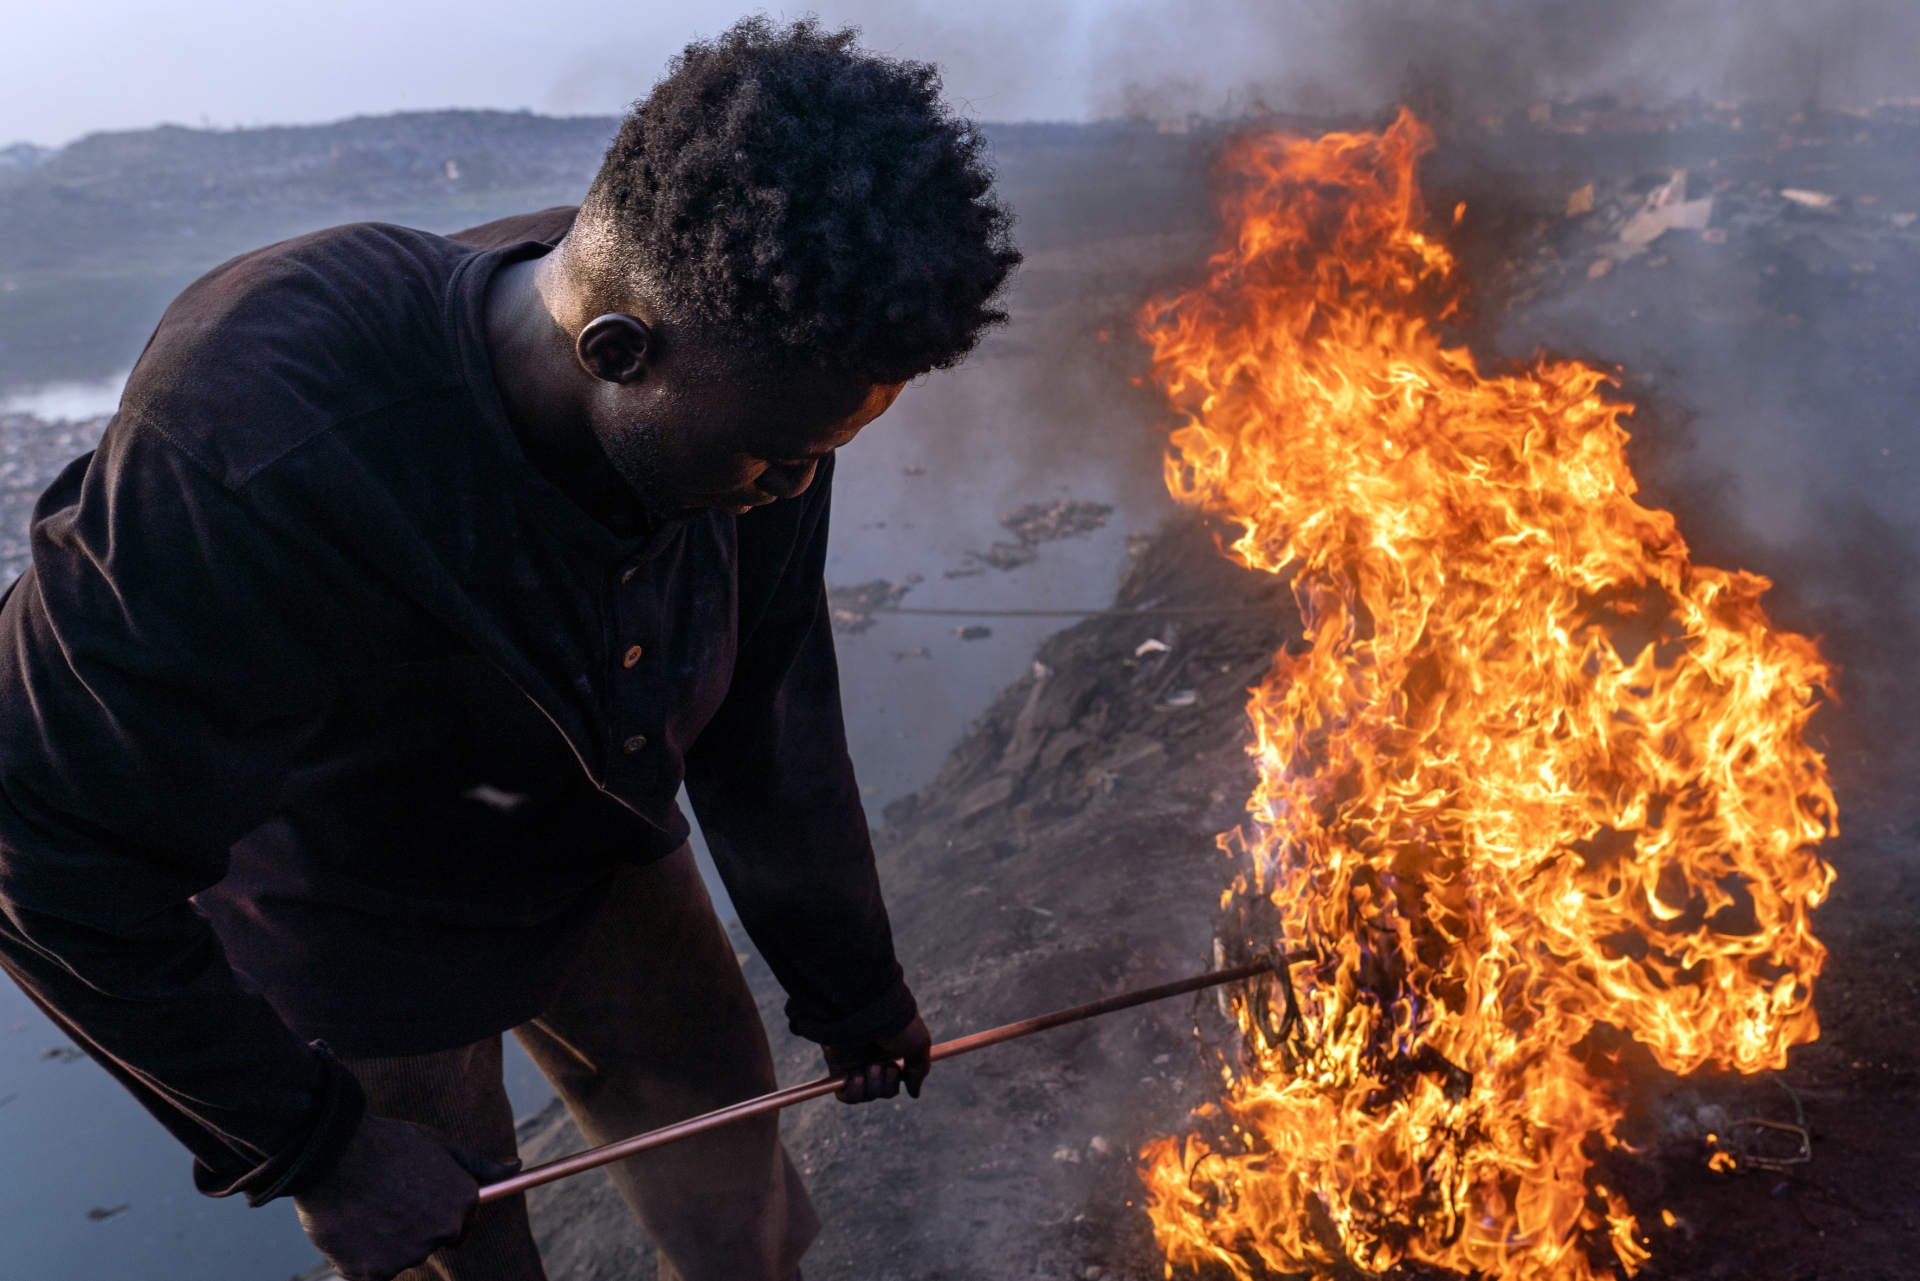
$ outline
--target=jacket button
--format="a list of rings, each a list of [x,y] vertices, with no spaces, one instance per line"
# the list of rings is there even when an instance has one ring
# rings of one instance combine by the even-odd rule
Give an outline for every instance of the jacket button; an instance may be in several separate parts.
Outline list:
[[[623,658],[623,665],[627,668],[632,668],[640,661],[643,655],[643,648],[636,644],[626,652]]]
[[[645,735],[635,735],[625,740],[623,744],[623,751],[629,754],[637,753],[644,749],[647,743]]]

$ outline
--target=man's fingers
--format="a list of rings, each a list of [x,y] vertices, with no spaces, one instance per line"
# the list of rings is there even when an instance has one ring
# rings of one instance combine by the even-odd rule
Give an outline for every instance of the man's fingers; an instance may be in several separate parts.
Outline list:
[[[841,1102],[855,1104],[896,1097],[903,1079],[900,1067],[891,1061],[872,1064],[848,1074],[834,1096]]]
[[[873,1098],[888,1099],[898,1096],[900,1076],[896,1065],[890,1062],[883,1065],[877,1065],[877,1069],[870,1069],[870,1081],[869,1088]]]

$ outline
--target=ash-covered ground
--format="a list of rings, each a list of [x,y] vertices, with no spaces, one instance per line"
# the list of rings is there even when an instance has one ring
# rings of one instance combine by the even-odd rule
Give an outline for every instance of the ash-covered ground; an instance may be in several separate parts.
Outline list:
[[[1299,626],[1283,581],[1232,567],[1200,523],[1182,520],[1141,550],[1115,602],[1119,609],[1206,608],[1218,613],[1167,620],[1144,612],[1091,619],[1045,641],[1029,674],[1007,689],[959,744],[934,784],[889,808],[877,846],[901,951],[940,1039],[1200,971],[1212,964],[1218,890],[1229,870],[1212,837],[1237,822],[1251,784],[1243,695]],[[1153,1135],[1185,1132],[1190,1110],[1214,1097],[1216,1050],[1231,1043],[1214,998],[1202,995],[1113,1016],[937,1066],[924,1097],[847,1110],[825,1101],[789,1114],[784,1132],[828,1223],[806,1266],[813,1281],[1000,1281],[1013,1278],[1146,1281],[1162,1276],[1134,1171],[1138,1147]],[[1627,1138],[1640,1151],[1611,1158],[1601,1176],[1627,1192],[1655,1249],[1645,1275],[1713,1281],[1907,1277],[1916,1221],[1912,1194],[1920,1182],[1920,1025],[1910,967],[1902,964],[1920,899],[1919,831],[1906,808],[1859,796],[1848,834],[1828,849],[1842,878],[1818,925],[1834,956],[1817,992],[1824,1034],[1777,1077],[1673,1077],[1636,1062]],[[650,1276],[649,1246],[604,1176],[595,1173],[533,1193],[532,1213],[554,1281]],[[735,934],[773,1035],[783,1082],[820,1075],[817,1051],[779,1031],[781,994],[746,938]],[[1710,1133],[1766,1156],[1795,1157],[1798,1144],[1749,1120],[1806,1126],[1813,1160],[1787,1169],[1715,1174]],[[530,1163],[576,1150],[580,1140],[557,1103],[522,1124],[523,1150]]]
[[[1220,609],[1218,615],[1100,617],[1054,635],[958,746],[933,785],[889,807],[877,847],[902,957],[937,1037],[946,1037],[1197,972],[1210,964],[1215,900],[1225,864],[1212,835],[1233,823],[1252,783],[1238,707],[1298,623],[1285,583],[1230,566],[1199,526],[1185,524],[1142,549],[1120,592],[1118,608]],[[805,1264],[809,1278],[883,1280],[1159,1275],[1138,1208],[1132,1155],[1149,1136],[1177,1129],[1213,1083],[1207,1046],[1194,1039],[1195,1014],[1212,1038],[1226,1032],[1210,994],[1110,1017],[937,1066],[923,1097],[848,1109],[827,1101],[789,1115],[786,1134],[829,1226]],[[646,1244],[603,1175],[535,1191],[531,1206],[554,1279],[631,1277]],[[522,1126],[524,1152],[531,1161],[566,1152],[579,1141],[557,1104]],[[783,1081],[820,1075],[817,1049],[776,1032],[776,1052]],[[743,935],[737,939],[770,1026],[779,1027],[781,993]]]

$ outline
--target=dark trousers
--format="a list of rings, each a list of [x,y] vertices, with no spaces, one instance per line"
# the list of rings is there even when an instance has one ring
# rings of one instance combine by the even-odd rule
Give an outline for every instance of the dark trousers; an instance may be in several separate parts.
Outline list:
[[[584,953],[549,1011],[513,1032],[553,1086],[590,1145],[610,1142],[777,1088],[769,1046],[753,999],[687,847],[659,862],[621,874]],[[628,1159],[608,1168],[617,1188],[659,1248],[662,1277],[688,1281],[787,1281],[820,1227],[809,1196],[778,1137],[777,1120],[743,1123]],[[346,1059],[377,1114],[427,1124],[498,1158],[516,1156],[513,1117],[503,1081],[501,1044],[498,1036],[458,1049],[425,1055]],[[401,1281],[546,1281],[520,1196],[482,1209],[461,1243],[402,1275]]]

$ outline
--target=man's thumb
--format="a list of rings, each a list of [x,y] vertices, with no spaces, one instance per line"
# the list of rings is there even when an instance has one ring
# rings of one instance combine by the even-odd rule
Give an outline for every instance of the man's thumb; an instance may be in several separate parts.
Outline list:
[[[482,1186],[500,1181],[520,1171],[522,1164],[519,1159],[499,1160],[470,1147],[450,1140],[443,1140],[443,1145],[449,1156]]]

